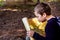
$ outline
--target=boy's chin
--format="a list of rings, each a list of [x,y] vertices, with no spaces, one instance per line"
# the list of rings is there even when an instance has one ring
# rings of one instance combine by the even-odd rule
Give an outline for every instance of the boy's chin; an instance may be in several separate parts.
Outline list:
[[[39,22],[45,22],[47,20],[39,20]]]
[[[45,20],[41,21],[43,22],[47,21]]]

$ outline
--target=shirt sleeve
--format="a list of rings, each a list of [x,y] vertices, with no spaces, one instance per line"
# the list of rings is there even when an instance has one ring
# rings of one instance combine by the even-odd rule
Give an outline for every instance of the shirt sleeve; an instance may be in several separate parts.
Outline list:
[[[34,39],[37,40],[44,40],[46,39],[42,36],[35,32],[33,36]]]

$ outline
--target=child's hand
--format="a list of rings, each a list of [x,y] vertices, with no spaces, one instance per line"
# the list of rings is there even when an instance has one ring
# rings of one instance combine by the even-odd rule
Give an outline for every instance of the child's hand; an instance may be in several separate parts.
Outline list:
[[[27,31],[27,36],[32,37],[33,37],[34,33],[34,31],[30,30],[31,31]]]

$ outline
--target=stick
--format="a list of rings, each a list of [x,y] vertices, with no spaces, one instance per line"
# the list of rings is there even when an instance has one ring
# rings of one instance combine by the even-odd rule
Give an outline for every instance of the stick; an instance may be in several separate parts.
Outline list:
[[[26,31],[30,31],[30,28],[27,17],[23,17],[25,18],[22,18],[22,22],[23,22],[26,29]]]
[[[22,18],[22,21],[24,24],[26,31],[30,31],[30,28],[27,17],[23,17],[25,18]],[[26,36],[26,40],[30,40],[30,37]]]

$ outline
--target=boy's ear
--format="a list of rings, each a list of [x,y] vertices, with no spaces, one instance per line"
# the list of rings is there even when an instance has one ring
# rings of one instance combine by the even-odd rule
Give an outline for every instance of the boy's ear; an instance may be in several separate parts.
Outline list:
[[[43,17],[46,17],[46,13],[43,13]]]

